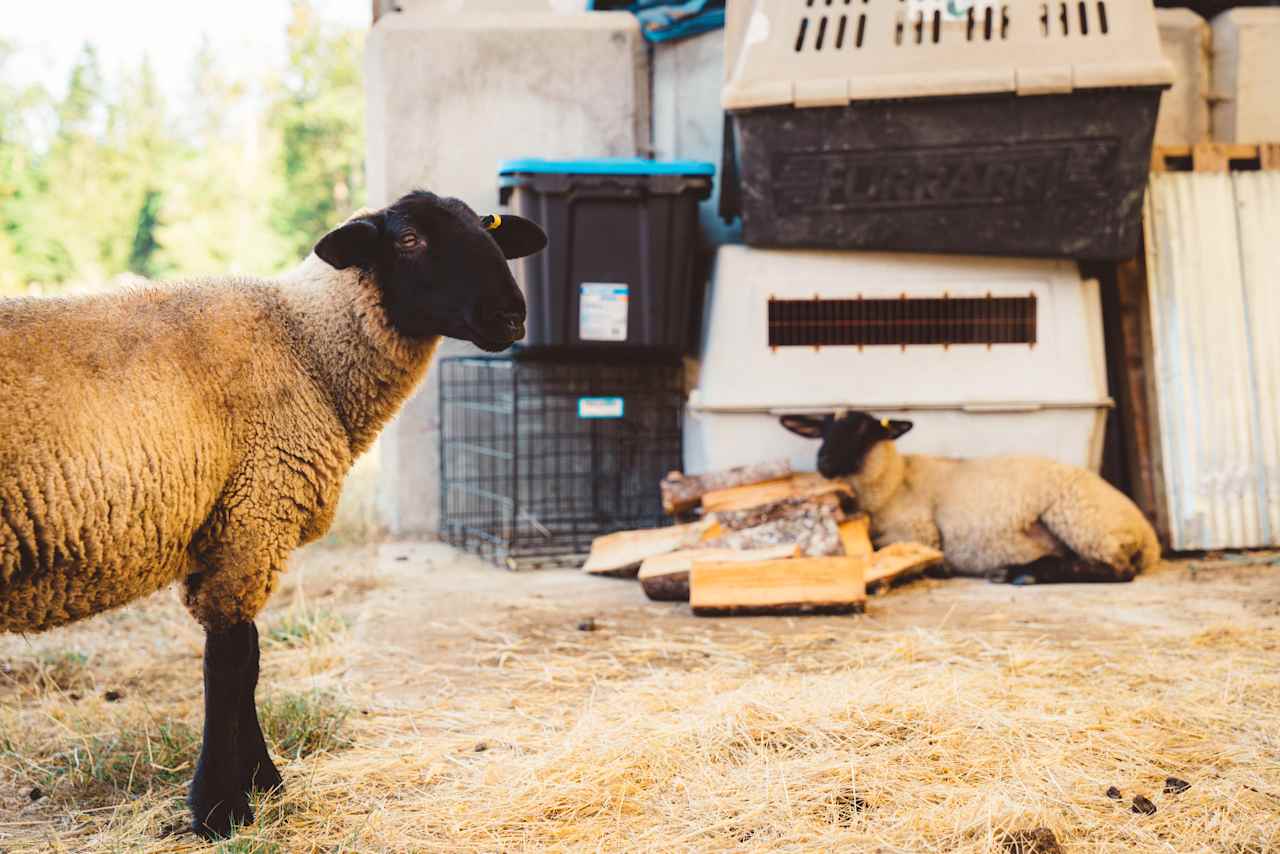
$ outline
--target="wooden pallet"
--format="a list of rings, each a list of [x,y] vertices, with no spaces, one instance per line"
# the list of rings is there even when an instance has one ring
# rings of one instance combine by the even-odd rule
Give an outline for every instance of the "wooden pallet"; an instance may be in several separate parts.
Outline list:
[[[1155,146],[1152,157],[1151,171],[1156,173],[1189,171],[1213,173],[1224,173],[1234,169],[1257,170],[1280,170],[1280,143],[1250,144],[1216,143],[1209,142],[1188,146]]]

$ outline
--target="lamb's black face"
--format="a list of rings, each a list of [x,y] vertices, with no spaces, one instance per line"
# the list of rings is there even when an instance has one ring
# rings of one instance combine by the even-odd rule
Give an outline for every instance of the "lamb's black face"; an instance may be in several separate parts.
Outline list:
[[[314,249],[318,257],[338,269],[356,266],[373,273],[389,323],[401,334],[416,339],[442,335],[471,341],[489,352],[502,351],[525,336],[526,304],[506,262],[544,249],[548,238],[537,224],[516,216],[482,217],[461,201],[417,190],[385,209],[347,222],[324,237]]]
[[[792,432],[807,438],[822,439],[817,458],[818,472],[828,478],[854,475],[861,471],[869,452],[878,442],[896,439],[910,430],[913,425],[910,421],[878,419],[864,412],[850,412],[839,418],[829,415],[823,416],[787,415],[780,418],[782,425]]]

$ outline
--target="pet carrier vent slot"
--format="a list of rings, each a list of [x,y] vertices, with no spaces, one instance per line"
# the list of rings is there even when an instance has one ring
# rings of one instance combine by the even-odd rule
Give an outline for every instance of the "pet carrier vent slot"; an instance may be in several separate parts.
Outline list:
[[[982,11],[971,7],[967,12],[966,31],[966,41],[991,41],[996,39],[1007,40],[1010,20],[1007,5],[1000,5],[998,13],[995,6],[986,6]]]
[[[870,346],[1035,344],[1037,328],[1036,297],[955,297],[944,296],[935,298],[846,299],[770,300],[768,306],[768,341],[770,347],[811,346]]]
[[[1087,0],[1058,0],[1060,1],[1042,3],[1040,20],[1042,36],[1047,38],[1059,32],[1064,37],[1075,35],[1086,37],[1092,34],[1106,35],[1109,30],[1106,0],[1096,0],[1092,3]],[[1091,15],[1091,6],[1095,13]]]

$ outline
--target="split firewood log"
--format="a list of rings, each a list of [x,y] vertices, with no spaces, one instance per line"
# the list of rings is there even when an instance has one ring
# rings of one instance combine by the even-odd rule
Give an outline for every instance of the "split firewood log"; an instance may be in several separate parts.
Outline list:
[[[670,472],[661,483],[661,492],[664,511],[671,515],[696,507],[707,492],[790,477],[792,471],[789,463],[785,458],[698,475],[685,475],[679,472]]]
[[[860,612],[865,609],[866,593],[863,575],[867,559],[842,557],[798,558],[747,563],[694,563],[690,573],[690,603],[694,614],[700,616],[837,614]]]
[[[945,557],[941,551],[919,543],[909,542],[898,542],[877,551],[872,555],[865,574],[865,581],[869,592],[880,592],[892,586],[921,575],[929,568],[940,565]]]
[[[845,554],[852,557],[870,557],[874,551],[870,536],[870,520],[867,514],[863,513],[846,519],[839,524],[839,533]]]
[[[753,507],[736,510],[724,510],[714,514],[716,519],[724,530],[742,530],[756,527],[772,522],[788,519],[801,518],[829,511],[838,522],[844,518],[837,493],[827,493],[811,497],[803,496],[790,497]]]
[[[700,562],[739,563],[749,563],[800,556],[800,549],[794,543],[757,549],[741,550],[719,548],[704,548],[686,549],[646,559],[641,565],[637,576],[648,598],[655,601],[689,601],[689,574],[693,565]]]
[[[708,492],[702,496],[702,509],[708,513],[717,513],[743,510],[775,503],[793,498],[810,498],[839,493],[851,494],[851,489],[846,483],[826,479],[815,473],[801,473],[787,478]]]
[[[843,547],[837,523],[837,510],[820,502],[807,503],[801,512],[741,530],[727,530],[721,536],[706,540],[705,547],[712,548],[748,549],[787,544],[795,544],[799,546],[803,554],[810,557],[839,556],[843,554]]]
[[[590,554],[582,569],[590,574],[629,578],[635,576],[642,562],[647,558],[691,547],[699,542],[707,531],[714,525],[714,519],[708,517],[693,523],[658,528],[619,532],[599,537],[593,541]]]

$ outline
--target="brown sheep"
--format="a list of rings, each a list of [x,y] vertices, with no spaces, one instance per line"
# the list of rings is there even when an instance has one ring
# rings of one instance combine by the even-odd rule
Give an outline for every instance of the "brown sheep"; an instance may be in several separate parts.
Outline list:
[[[277,279],[231,278],[158,286],[88,297],[0,300],[0,632],[40,631],[91,616],[182,580],[187,608],[206,630],[204,743],[189,794],[194,829],[204,837],[223,836],[253,818],[246,793],[277,788],[281,781],[263,742],[254,697],[259,661],[256,618],[293,549],[322,535],[331,523],[344,476],[424,375],[441,336],[467,339],[495,353],[523,337],[526,307],[506,260],[538,252],[547,241],[539,226],[515,216],[481,218],[462,202],[418,191],[382,210],[359,215],[326,235],[302,265]]]
[[[782,416],[782,425],[801,436],[823,439],[818,454],[818,470],[823,476],[848,481],[861,508],[870,515],[876,547],[914,540],[943,550],[948,568],[958,573],[1021,582],[1128,581],[1160,561],[1160,548],[1154,530],[1133,502],[1093,472],[1037,457],[1000,457],[949,459],[924,455],[899,455],[893,441],[911,429],[912,422],[875,418],[859,411],[837,417]]]

